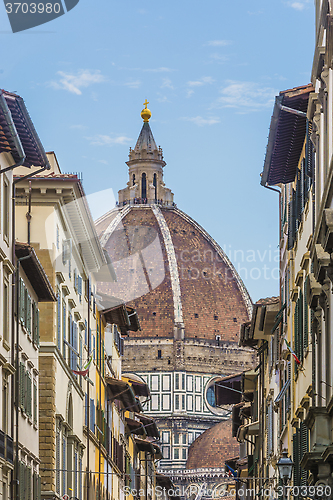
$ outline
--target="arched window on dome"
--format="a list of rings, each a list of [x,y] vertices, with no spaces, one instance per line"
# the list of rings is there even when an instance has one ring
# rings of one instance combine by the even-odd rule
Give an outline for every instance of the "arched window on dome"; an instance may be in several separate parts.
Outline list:
[[[153,182],[153,183],[155,190],[155,203],[157,200],[157,178],[156,173],[154,173]]]
[[[134,187],[135,183],[135,174],[133,174],[132,177],[132,184]]]
[[[147,198],[146,180],[146,173],[142,173],[141,190],[141,197],[143,200]]]

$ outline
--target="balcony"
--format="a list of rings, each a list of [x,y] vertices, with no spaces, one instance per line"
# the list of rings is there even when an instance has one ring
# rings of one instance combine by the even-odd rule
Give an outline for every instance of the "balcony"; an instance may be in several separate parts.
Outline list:
[[[13,439],[5,433],[2,431],[0,431],[0,458],[4,459],[13,464]]]

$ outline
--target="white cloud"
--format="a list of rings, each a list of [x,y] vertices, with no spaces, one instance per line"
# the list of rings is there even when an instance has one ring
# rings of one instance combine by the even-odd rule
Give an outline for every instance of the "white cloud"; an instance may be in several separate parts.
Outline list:
[[[191,122],[198,126],[214,125],[215,124],[220,123],[220,119],[217,117],[204,118],[200,116],[195,116],[197,117],[184,117],[182,118],[183,120]]]
[[[79,70],[76,74],[63,72],[64,71],[58,71],[57,74],[60,77],[58,81],[54,81],[50,82],[50,86],[55,89],[59,89],[66,90],[77,95],[81,95],[82,93],[81,89],[86,88],[96,83],[100,83],[105,81],[106,79],[99,70],[92,71],[90,70]]]
[[[225,55],[217,53],[213,53],[208,57],[211,59],[216,61],[225,62],[229,60],[229,57]]]
[[[206,84],[212,84],[215,80],[211,77],[203,77],[200,79],[195,81],[191,81],[187,82],[187,85],[191,87],[195,87],[202,86]]]
[[[161,67],[157,68],[153,68],[149,69],[143,68],[142,71],[147,72],[153,72],[157,73],[170,72],[174,71],[173,69],[166,67]]]
[[[226,86],[221,91],[222,96],[219,98],[213,107],[219,107],[234,108],[238,110],[242,113],[246,113],[259,110],[266,107],[271,106],[274,102],[274,98],[278,91],[270,87],[265,87],[257,83],[251,82],[243,82],[228,80]]]
[[[309,1],[310,0],[301,0],[299,1],[292,1],[288,2],[288,5],[292,8],[296,10],[301,11],[308,7]]]
[[[168,78],[163,78],[161,88],[168,88],[173,90],[174,88],[172,84],[172,81]]]
[[[139,80],[133,80],[135,81],[131,81],[124,84],[126,86],[130,88],[135,89],[139,88],[141,84],[141,81]]]
[[[187,92],[186,97],[189,98],[194,94],[194,90],[187,90]]]
[[[96,135],[92,137],[87,137],[85,138],[89,141],[91,145],[101,146],[110,145],[108,146],[117,145],[124,145],[128,144],[132,142],[132,139],[125,136],[118,136],[114,137],[110,135],[96,134],[98,135]]]
[[[230,45],[232,42],[228,40],[213,40],[209,41],[204,45],[209,46],[216,46],[214,47],[220,46],[218,47],[226,46]]]

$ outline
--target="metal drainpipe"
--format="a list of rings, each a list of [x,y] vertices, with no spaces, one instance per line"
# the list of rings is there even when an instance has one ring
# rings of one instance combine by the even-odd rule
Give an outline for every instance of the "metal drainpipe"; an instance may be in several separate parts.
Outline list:
[[[12,262],[15,263],[15,240],[16,242],[15,233],[16,225],[15,208],[16,188],[16,184],[46,170],[50,170],[50,166],[47,162],[47,165],[38,170],[23,177],[15,179],[12,184]],[[14,385],[12,382],[12,388],[11,393],[12,397],[11,416],[11,433],[14,438],[14,418],[15,404],[16,406],[16,417],[17,437],[18,435],[18,403],[16,399]],[[15,312],[15,298],[17,295],[18,291],[16,290],[18,281],[17,271],[15,271],[12,276],[12,285],[13,289],[12,296],[12,311]],[[16,498],[19,500],[18,491],[19,478],[18,477],[18,470],[16,466],[13,473],[14,477],[12,483],[12,498],[15,498],[14,493],[16,494]],[[15,356],[15,342],[14,338],[15,324],[15,317],[13,313],[11,325],[12,329],[12,353],[11,358],[13,367],[16,363]],[[15,443],[16,451],[18,448],[18,437]],[[18,379],[18,374],[16,371],[16,384]],[[14,459],[18,462],[18,456]],[[18,350],[19,341],[16,347]],[[14,487],[17,490],[14,492]],[[1,95],[0,100],[1,102]]]

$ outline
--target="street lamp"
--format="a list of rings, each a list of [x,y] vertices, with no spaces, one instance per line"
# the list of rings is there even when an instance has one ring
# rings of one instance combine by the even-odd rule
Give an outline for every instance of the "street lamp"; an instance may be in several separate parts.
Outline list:
[[[294,464],[290,457],[288,456],[288,452],[287,450],[283,450],[282,455],[277,463],[278,470],[279,474],[279,476],[283,484],[283,497],[286,498],[286,489],[285,487],[290,480],[291,480],[293,469]]]

